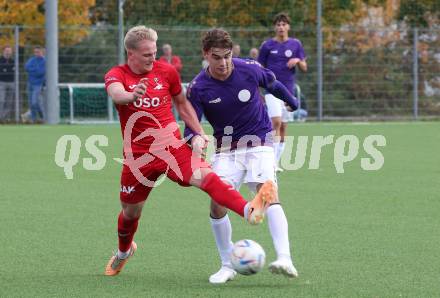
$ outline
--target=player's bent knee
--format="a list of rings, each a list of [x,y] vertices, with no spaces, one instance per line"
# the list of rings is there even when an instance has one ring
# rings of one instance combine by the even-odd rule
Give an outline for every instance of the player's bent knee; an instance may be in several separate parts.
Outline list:
[[[227,213],[227,208],[226,208],[212,200],[211,199],[210,211],[210,215],[211,217],[216,219],[224,217]]]
[[[199,168],[195,170],[194,171],[190,179],[190,184],[196,187],[200,188],[203,182],[203,181],[207,175],[213,172],[211,168]]]
[[[276,136],[279,136],[281,132],[280,133],[281,125],[281,118],[279,117],[273,117],[275,118],[271,118],[272,122],[272,126]]]
[[[130,220],[136,219],[140,217],[141,215],[144,203],[145,202],[139,202],[141,203],[133,204],[122,203],[122,206],[124,217]]]
[[[281,118],[279,117],[273,117],[272,119],[271,117],[273,128],[273,129],[278,130],[281,128],[281,123],[282,125]]]
[[[287,123],[285,123],[283,122],[280,126],[280,133],[281,141],[284,141],[284,136],[286,135]]]

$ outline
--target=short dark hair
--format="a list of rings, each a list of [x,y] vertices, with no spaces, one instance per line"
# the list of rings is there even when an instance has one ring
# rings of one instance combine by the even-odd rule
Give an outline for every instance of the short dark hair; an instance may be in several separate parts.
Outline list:
[[[279,22],[281,22],[281,21],[286,23],[289,24],[291,23],[291,20],[287,13],[283,12],[276,14],[273,20],[273,25],[275,25]]]
[[[221,28],[216,28],[208,31],[204,33],[202,39],[202,43],[203,51],[207,52],[208,51],[212,48],[232,49],[233,45],[233,43],[231,37],[228,32]]]

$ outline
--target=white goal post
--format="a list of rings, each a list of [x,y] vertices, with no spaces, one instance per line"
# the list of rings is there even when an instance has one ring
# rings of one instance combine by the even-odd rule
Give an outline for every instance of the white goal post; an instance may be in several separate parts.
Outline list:
[[[118,123],[119,120],[111,98],[106,93],[104,83],[60,83],[58,86],[58,90],[60,101],[60,105],[61,121],[73,124],[83,124],[114,123]],[[188,83],[182,83],[183,89],[185,93]],[[94,90],[95,94],[86,94],[86,90]],[[173,108],[173,113],[177,119],[179,119],[176,111]],[[82,92],[82,94],[78,94],[78,90]]]
[[[61,105],[61,119],[71,124],[82,123],[113,123],[118,121],[113,110],[113,103],[110,97],[105,95],[96,97],[95,95],[94,100],[100,107],[106,107],[106,113],[99,113],[98,118],[96,112],[91,109],[87,111],[87,106],[81,105],[80,100],[87,101],[87,97],[86,99],[75,97],[75,90],[86,89],[102,89],[105,93],[105,87],[104,83],[60,83],[58,86]],[[65,96],[62,96],[62,89],[67,89],[68,93],[67,110],[69,111],[63,113],[66,109],[66,103]]]

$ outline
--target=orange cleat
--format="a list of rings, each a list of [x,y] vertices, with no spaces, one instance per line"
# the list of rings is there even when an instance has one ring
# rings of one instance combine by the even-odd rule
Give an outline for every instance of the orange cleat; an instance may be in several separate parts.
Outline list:
[[[120,272],[123,268],[127,262],[130,257],[134,254],[137,249],[137,244],[133,241],[130,248],[130,252],[127,258],[123,259],[120,259],[117,254],[117,253],[113,256],[112,256],[107,265],[105,271],[105,275],[110,276],[114,276],[120,273]]]
[[[267,180],[261,187],[257,194],[254,198],[250,203],[248,210],[247,220],[250,224],[254,225],[259,224],[263,222],[265,212],[272,202],[273,203],[276,199],[277,193],[277,189],[273,181]]]

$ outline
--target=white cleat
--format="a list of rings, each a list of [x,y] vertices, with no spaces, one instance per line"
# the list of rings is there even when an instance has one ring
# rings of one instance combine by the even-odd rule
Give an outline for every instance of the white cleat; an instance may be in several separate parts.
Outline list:
[[[237,273],[236,271],[231,268],[226,266],[222,266],[219,271],[214,274],[210,276],[209,281],[210,283],[215,284],[222,284],[234,279]]]
[[[287,277],[292,278],[298,277],[298,273],[291,260],[285,259],[280,259],[273,262],[269,265],[269,271],[274,274],[281,274]]]

